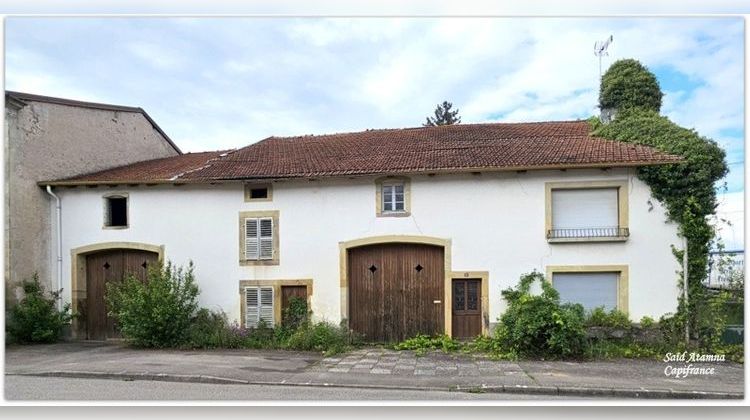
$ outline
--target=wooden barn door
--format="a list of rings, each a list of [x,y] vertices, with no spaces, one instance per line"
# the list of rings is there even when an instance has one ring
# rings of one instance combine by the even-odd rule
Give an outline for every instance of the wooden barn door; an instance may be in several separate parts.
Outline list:
[[[477,279],[454,279],[452,282],[452,337],[459,339],[468,339],[473,338],[481,334],[482,321],[481,312],[481,280]]]
[[[419,333],[430,335],[444,333],[444,256],[442,247],[417,244],[391,243],[352,248],[348,252],[349,306],[349,325],[351,329],[364,335],[367,340],[377,342],[395,342],[414,336]]]
[[[146,279],[148,266],[157,263],[158,255],[152,252],[137,250],[122,250],[118,249],[103,251],[88,255],[86,259],[86,302],[84,315],[87,329],[87,339],[92,340],[101,340],[120,337],[120,333],[115,321],[107,315],[105,299],[106,284],[112,282],[121,282],[126,274],[131,274],[143,281]]]

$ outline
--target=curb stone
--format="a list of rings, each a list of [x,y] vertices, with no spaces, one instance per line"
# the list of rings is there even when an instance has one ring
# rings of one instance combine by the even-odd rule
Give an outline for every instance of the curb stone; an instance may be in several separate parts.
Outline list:
[[[132,381],[136,380],[211,384],[285,386],[343,388],[398,390],[433,391],[442,391],[472,393],[476,392],[522,394],[627,398],[660,399],[744,399],[744,393],[704,391],[687,391],[663,389],[629,389],[625,388],[550,386],[526,385],[506,385],[488,386],[484,384],[478,385],[456,385],[448,387],[420,386],[344,384],[321,382],[289,382],[285,381],[273,382],[252,381],[206,375],[187,375],[151,373],[103,372],[75,371],[48,371],[50,372],[5,374],[9,376],[20,376],[109,379]]]
[[[578,396],[623,398],[662,399],[744,399],[744,393],[703,391],[686,391],[663,389],[639,389],[592,387],[566,387],[523,385],[501,385],[497,386],[459,386],[450,390],[457,392],[475,392],[479,389],[484,392],[497,393],[508,393],[569,396]]]

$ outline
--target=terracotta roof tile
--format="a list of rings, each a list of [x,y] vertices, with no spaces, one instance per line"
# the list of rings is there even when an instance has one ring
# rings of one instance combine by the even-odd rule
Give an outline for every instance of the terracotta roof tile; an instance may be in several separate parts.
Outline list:
[[[563,122],[463,124],[450,126],[376,130],[325,135],[286,137],[272,137],[213,159],[200,167],[177,176],[177,181],[190,182],[205,182],[214,180],[269,179],[403,173],[440,172],[482,170],[510,170],[556,168],[633,166],[669,163],[679,161],[680,157],[660,152],[650,147],[591,137],[587,121],[561,121]],[[107,177],[111,180],[134,178],[164,181],[176,175],[176,171],[140,173],[152,168],[144,162],[140,168],[135,165],[81,177],[80,180],[95,181]]]

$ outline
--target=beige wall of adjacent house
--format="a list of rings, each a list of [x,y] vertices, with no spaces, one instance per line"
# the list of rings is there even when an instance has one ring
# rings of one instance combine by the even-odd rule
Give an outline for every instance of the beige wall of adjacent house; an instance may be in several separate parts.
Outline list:
[[[6,259],[5,283],[6,301],[13,300],[16,295],[16,284],[36,272],[48,287],[56,286],[55,271],[56,255],[53,220],[51,213],[54,209],[51,199],[42,188],[37,185],[38,181],[63,178],[144,160],[175,155],[176,151],[141,113],[112,111],[38,102],[30,102],[18,110],[11,104],[6,103],[5,113],[6,217],[5,223]]]
[[[648,187],[636,178],[634,169],[614,169],[606,171],[596,170],[539,171],[425,176],[411,176],[411,211],[408,217],[377,217],[374,207],[376,188],[375,177],[275,182],[272,201],[245,202],[243,184],[134,187],[61,189],[64,212],[65,281],[70,283],[70,249],[105,242],[127,241],[164,246],[165,257],[177,264],[195,263],[202,305],[227,312],[231,320],[240,318],[240,298],[237,291],[241,281],[254,280],[313,279],[312,309],[317,317],[339,322],[345,294],[341,292],[340,243],[365,238],[400,235],[443,239],[450,243],[450,271],[455,272],[487,272],[489,281],[488,288],[489,321],[493,323],[505,309],[500,290],[516,284],[521,274],[536,269],[544,274],[549,266],[628,266],[628,312],[635,321],[646,315],[657,317],[675,309],[678,295],[676,271],[680,268],[669,247],[681,245],[675,224],[666,222],[664,209],[651,195]],[[609,243],[548,243],[545,229],[545,187],[548,182],[609,181],[624,181],[627,186],[630,236],[626,241]],[[280,264],[276,265],[244,266],[238,262],[238,215],[248,211],[278,211]],[[128,230],[101,230],[102,194],[118,191],[128,192],[131,218]]]

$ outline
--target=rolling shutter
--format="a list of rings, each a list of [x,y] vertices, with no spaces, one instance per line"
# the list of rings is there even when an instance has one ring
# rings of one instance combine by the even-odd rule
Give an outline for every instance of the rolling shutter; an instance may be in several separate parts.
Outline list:
[[[618,188],[599,188],[597,189],[561,189],[552,191],[552,229],[605,228],[615,228],[619,227],[618,210]]]
[[[245,288],[246,310],[246,321],[245,325],[249,328],[256,327],[261,320],[265,321],[266,325],[270,327],[274,326],[273,287],[249,287]]]
[[[615,272],[596,272],[594,273],[557,273],[553,274],[553,285],[560,295],[560,299],[562,303],[579,303],[583,305],[585,310],[589,311],[597,307],[604,306],[606,310],[617,309],[618,287],[618,282],[619,274]]]

